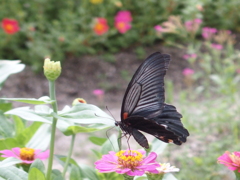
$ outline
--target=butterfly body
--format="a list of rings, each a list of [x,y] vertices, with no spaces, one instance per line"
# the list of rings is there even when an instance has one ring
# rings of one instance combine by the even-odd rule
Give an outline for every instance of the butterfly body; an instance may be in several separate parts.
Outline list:
[[[165,101],[164,79],[170,60],[170,56],[166,54],[162,54],[158,52],[151,55],[143,62],[135,73],[133,77],[128,86],[124,96],[121,111],[121,121],[117,121],[115,124],[120,127],[125,135],[133,136],[136,141],[144,148],[149,148],[148,142],[146,138],[140,131],[145,132],[154,136],[158,139],[165,142],[169,143],[171,142],[180,145],[184,142],[186,142],[186,137],[190,135],[187,130],[183,126],[181,122],[182,115],[178,113],[175,107],[167,104],[163,101]]]

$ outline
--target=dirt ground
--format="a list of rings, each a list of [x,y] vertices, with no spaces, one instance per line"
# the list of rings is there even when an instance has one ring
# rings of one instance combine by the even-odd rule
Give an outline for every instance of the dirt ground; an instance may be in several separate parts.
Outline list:
[[[170,54],[172,58],[169,69],[166,76],[166,79],[171,80],[174,84],[174,91],[179,91],[183,86],[183,81],[182,70],[187,66],[187,62],[182,57],[185,52],[175,48],[164,47],[157,43],[154,47],[148,47],[144,48],[146,53],[143,58],[139,59],[134,48],[129,50],[125,50],[114,55],[116,62],[114,63],[104,61],[101,55],[97,56],[88,56],[67,58],[62,65],[62,74],[56,82],[56,91],[59,109],[61,109],[66,105],[70,105],[75,98],[80,97],[84,98],[88,103],[103,107],[107,106],[115,118],[119,120],[120,109],[123,96],[128,83],[135,71],[144,59],[151,54],[157,51],[164,53]],[[5,83],[2,90],[0,92],[0,97],[8,97],[37,98],[48,95],[48,82],[43,75],[43,73],[37,73],[32,72],[30,67],[26,67],[22,72],[10,76]],[[85,154],[90,152],[89,147],[94,147],[90,142],[86,143],[86,138],[90,135],[86,134],[78,134],[75,145],[73,157],[79,157],[81,163],[89,163],[89,158]],[[66,155],[70,141],[70,137],[63,136],[59,131],[57,134],[55,153]],[[101,102],[93,95],[92,90],[101,88],[105,90],[104,100]],[[14,103],[14,106],[21,106],[21,103]],[[105,137],[105,131],[101,134]],[[52,60],[57,60],[53,58]]]

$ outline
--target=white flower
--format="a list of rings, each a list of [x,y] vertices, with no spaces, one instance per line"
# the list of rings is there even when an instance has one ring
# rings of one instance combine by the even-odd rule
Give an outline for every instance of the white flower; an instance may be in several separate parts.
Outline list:
[[[170,163],[160,163],[160,167],[156,168],[159,172],[160,173],[166,173],[175,172],[179,172],[180,169],[175,167],[176,166],[171,166]]]

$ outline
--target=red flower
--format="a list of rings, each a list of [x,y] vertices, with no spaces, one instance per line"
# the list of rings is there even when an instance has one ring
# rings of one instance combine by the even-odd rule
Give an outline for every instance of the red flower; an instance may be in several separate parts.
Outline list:
[[[107,23],[107,20],[104,18],[96,18],[96,22],[93,29],[94,29],[94,32],[98,35],[102,35],[106,33],[108,31],[109,27]]]
[[[13,19],[4,18],[1,23],[2,27],[5,32],[5,33],[10,34],[14,34],[20,30],[18,23],[19,22]]]

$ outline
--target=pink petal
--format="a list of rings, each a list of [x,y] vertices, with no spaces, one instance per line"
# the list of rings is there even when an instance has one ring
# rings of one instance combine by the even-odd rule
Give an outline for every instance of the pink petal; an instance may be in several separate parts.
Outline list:
[[[12,157],[19,158],[19,151],[17,153],[17,149],[19,150],[20,148],[14,148],[12,150],[4,150],[0,151],[0,153],[4,154],[0,156],[5,157]],[[13,150],[14,149],[14,152]]]
[[[157,157],[157,154],[155,152],[151,152],[149,155],[149,156],[146,157],[143,161],[144,164],[146,164],[152,161],[155,161]]]
[[[126,168],[124,169],[118,169],[117,168],[116,173],[120,174],[124,174],[132,170],[128,169],[130,168]]]
[[[34,160],[31,161],[27,160],[22,160],[22,162],[28,164],[32,164]]]
[[[44,151],[46,152],[39,152],[38,155],[36,151],[35,150],[36,155],[35,153],[35,159],[38,159],[36,158],[43,160],[48,158],[49,156],[50,151],[48,150]]]
[[[145,172],[144,171],[134,170],[135,171],[131,171],[127,172],[127,175],[132,176],[142,176]]]

